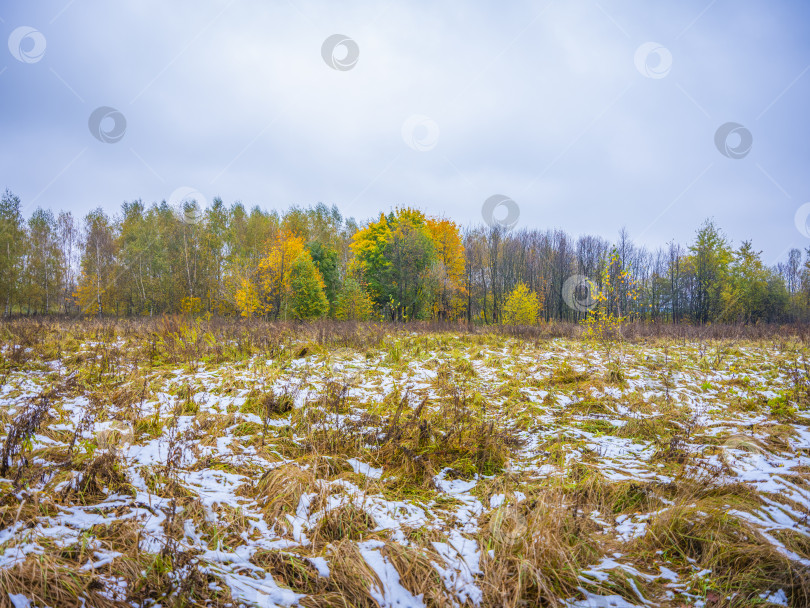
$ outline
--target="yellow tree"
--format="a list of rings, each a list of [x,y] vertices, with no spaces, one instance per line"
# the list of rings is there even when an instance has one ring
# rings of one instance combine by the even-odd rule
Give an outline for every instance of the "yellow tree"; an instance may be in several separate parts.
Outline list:
[[[286,228],[270,243],[254,272],[244,265],[235,264],[231,269],[229,284],[235,309],[243,316],[265,315],[274,318],[287,318],[311,319],[323,316],[328,310],[323,277],[314,263],[311,255],[305,246],[303,237]]]
[[[234,295],[236,308],[242,317],[252,317],[259,310],[260,305],[255,284],[247,277],[238,278],[238,285]]]
[[[541,309],[541,301],[537,294],[529,289],[524,283],[519,283],[508,296],[503,307],[502,316],[502,323],[509,325],[532,325],[536,323]]]
[[[435,313],[440,319],[455,319],[461,317],[464,313],[466,304],[465,299],[466,292],[464,284],[465,260],[464,248],[457,224],[447,219],[427,218],[427,225],[436,253],[437,260],[439,264],[437,280],[438,284],[438,292],[434,307]]]
[[[377,276],[384,273],[391,264],[385,257],[385,249],[391,235],[389,223],[385,215],[381,214],[377,222],[371,222],[353,235],[350,247],[353,257],[352,264],[358,274],[369,279],[370,284],[368,288],[372,296],[379,301],[385,301],[384,285],[386,283]]]
[[[260,260],[258,270],[258,289],[259,311],[274,318],[286,318],[287,308],[292,291],[291,279],[293,266],[300,255],[310,255],[305,250],[303,239],[284,229],[270,248],[267,254]]]
[[[83,271],[79,276],[78,284],[73,294],[76,303],[85,314],[90,315],[94,315],[99,313],[99,296],[103,294],[97,287],[97,283],[92,279],[94,278]]]

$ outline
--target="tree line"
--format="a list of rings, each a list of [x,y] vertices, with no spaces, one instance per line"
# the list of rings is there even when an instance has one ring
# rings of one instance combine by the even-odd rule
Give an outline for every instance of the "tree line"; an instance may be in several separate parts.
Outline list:
[[[633,243],[624,228],[614,242],[589,234],[575,238],[561,230],[520,229],[483,225],[466,227],[409,207],[397,208],[361,224],[343,216],[335,206],[293,207],[282,213],[234,204],[227,206],[218,197],[204,210],[193,200],[181,204],[128,202],[112,217],[99,207],[80,219],[68,211],[54,212],[38,208],[25,220],[20,199],[7,189],[0,200],[0,297],[5,315],[66,314],[133,316],[169,314],[220,315],[282,319],[414,320],[429,319],[483,323],[529,323],[556,320],[581,321],[597,306],[604,306],[614,314],[659,322],[684,323],[806,321],[810,315],[810,251],[791,250],[785,262],[769,267],[748,240],[735,247],[711,219],[703,222],[688,245],[673,243],[653,251]]]

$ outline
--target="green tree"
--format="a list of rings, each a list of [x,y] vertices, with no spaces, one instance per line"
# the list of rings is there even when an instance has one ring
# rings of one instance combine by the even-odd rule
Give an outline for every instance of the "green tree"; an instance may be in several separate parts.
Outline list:
[[[29,308],[33,303],[33,308],[46,314],[50,312],[53,305],[57,302],[59,288],[63,272],[58,244],[56,238],[56,222],[51,211],[38,208],[32,215],[28,223],[28,245],[26,268],[26,296]]]
[[[354,235],[351,246],[371,295],[376,305],[394,320],[429,318],[432,313],[432,298],[436,293],[436,287],[430,279],[433,275],[433,265],[436,260],[436,250],[424,214],[419,211],[405,208],[381,216],[377,222],[372,222]]]
[[[729,273],[729,287],[725,295],[725,306],[722,321],[747,323],[761,321],[773,321],[780,320],[788,314],[789,296],[785,283],[770,269],[765,266],[761,259],[761,253],[754,250],[751,241],[744,241],[734,256]]]
[[[307,252],[302,252],[292,264],[290,284],[292,292],[291,305],[291,312],[294,318],[301,320],[309,320],[323,317],[329,311],[329,303],[325,294],[324,282],[311,257]]]
[[[83,313],[100,315],[112,312],[115,303],[116,261],[116,242],[111,222],[101,208],[89,212],[85,219],[84,254],[82,260],[82,273],[76,295]]]
[[[335,310],[335,317],[340,320],[365,321],[370,320],[373,315],[373,303],[355,269],[350,269],[343,281],[336,301]]]
[[[729,268],[728,281],[724,296],[723,321],[751,322],[764,317],[768,294],[768,272],[760,258],[761,253],[754,250],[750,241],[744,241],[737,252],[733,252],[733,260]]]
[[[60,264],[63,270],[62,281],[60,287],[60,306],[63,312],[67,313],[70,309],[73,300],[72,295],[76,287],[76,261],[79,245],[79,229],[71,213],[62,211],[57,218],[57,239],[59,250]]]
[[[701,323],[706,323],[717,319],[723,311],[723,293],[728,287],[729,265],[732,259],[732,252],[726,238],[711,220],[706,220],[696,234],[695,242],[690,246],[692,270],[694,279],[693,294],[693,310],[695,319]]]
[[[208,298],[208,309],[216,311],[220,313],[229,311],[229,304],[224,303],[225,295],[226,243],[227,235],[228,212],[221,198],[215,197],[210,208],[207,212],[207,224],[205,248],[207,261],[206,286],[206,291]]]
[[[148,303],[151,289],[148,273],[150,258],[150,244],[151,240],[147,226],[144,206],[141,201],[135,201],[131,203],[125,202],[122,207],[123,218],[120,224],[120,230],[118,240],[119,260],[124,270],[118,282],[118,297],[122,299],[128,314],[141,314],[147,311],[149,307]]]
[[[325,287],[325,294],[331,308],[335,306],[339,285],[338,251],[330,245],[326,245],[319,241],[308,243],[307,248],[317,269],[323,278]]]
[[[3,301],[5,317],[10,314],[23,270],[23,255],[26,245],[26,234],[21,211],[21,203],[19,197],[13,194],[10,190],[6,189],[0,200],[0,297]]]

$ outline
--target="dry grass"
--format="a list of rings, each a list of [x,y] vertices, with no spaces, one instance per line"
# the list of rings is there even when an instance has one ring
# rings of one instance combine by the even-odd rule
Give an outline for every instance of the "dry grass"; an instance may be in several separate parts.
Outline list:
[[[257,502],[266,520],[270,523],[277,523],[289,532],[290,525],[284,515],[295,513],[303,494],[317,491],[317,480],[311,471],[305,470],[293,464],[286,464],[270,470],[261,476],[255,485],[249,484],[240,488],[240,493],[253,497]]]
[[[792,606],[806,606],[810,600],[810,573],[807,567],[798,564],[781,553],[755,529],[737,517],[730,515],[724,510],[680,504],[665,511],[651,522],[647,535],[639,544],[649,552],[664,546],[675,558],[693,562],[700,568],[711,570],[714,591],[723,597],[734,596],[734,600],[728,601],[728,606],[747,606],[758,598],[763,589],[783,589],[789,594]],[[806,559],[810,556],[804,550],[801,555]]]
[[[322,593],[308,596],[302,599],[300,603],[307,608],[319,608],[345,606],[350,606],[358,608],[377,608],[378,604],[369,593],[372,586],[381,588],[381,583],[378,577],[365,561],[360,553],[356,543],[347,539],[331,544],[327,551],[330,567],[330,573],[326,588]]]
[[[8,594],[21,594],[28,598],[36,605],[45,605],[75,608],[82,607],[89,603],[100,608],[110,608],[124,606],[124,602],[113,601],[98,592],[104,589],[95,573],[78,570],[74,563],[51,556],[46,559],[30,556],[22,563],[7,569],[0,569],[0,587],[5,592],[0,595],[0,607],[9,608],[13,606]]]
[[[581,516],[576,506],[568,504],[563,493],[548,492],[527,503],[522,503],[495,516],[495,521],[488,526],[489,532],[485,547],[494,550],[494,558],[482,560],[484,574],[482,585],[486,605],[501,606],[552,605],[560,598],[575,595],[579,586],[578,573],[589,564],[598,561],[601,551],[594,535],[596,527],[591,520]]]
[[[310,536],[315,550],[337,541],[347,540],[360,541],[369,538],[371,532],[376,526],[374,519],[359,505],[354,502],[346,504],[326,511],[311,531]]]
[[[810,373],[803,344],[765,328],[628,326],[621,352],[613,348],[610,360],[577,339],[577,327],[554,323],[533,328],[486,328],[418,323],[399,326],[323,322],[311,325],[175,317],[146,320],[37,321],[21,319],[0,323],[0,384],[8,389],[0,415],[3,444],[0,487],[0,532],[11,530],[0,555],[35,539],[43,548],[12,567],[0,568],[0,588],[48,606],[236,605],[224,576],[273,577],[277,583],[303,595],[302,606],[377,606],[372,593],[384,585],[360,553],[368,540],[397,571],[401,585],[429,606],[445,607],[461,603],[439,574],[446,565],[436,546],[461,530],[480,553],[480,572],[470,580],[483,594],[482,606],[553,606],[587,592],[675,605],[701,599],[709,606],[756,606],[762,593],[782,589],[793,607],[810,605],[810,572],[800,559],[810,559],[807,500],[810,472],[800,461],[810,405]],[[740,460],[773,472],[784,491],[772,493],[735,477]],[[61,517],[77,513],[91,522],[65,542],[42,535]],[[794,522],[791,529],[770,529],[755,522],[777,507]],[[249,556],[250,563],[206,561],[204,550]],[[663,567],[676,572],[682,587],[674,592],[658,574]],[[604,557],[621,563],[598,578],[589,573]],[[114,579],[126,584],[126,602],[109,594]],[[98,559],[95,552],[118,555],[96,569],[82,567]],[[310,559],[325,559],[331,574],[323,578]],[[258,541],[277,541],[280,548],[256,548]],[[64,366],[56,373],[46,363],[57,358]],[[0,607],[11,606],[7,594],[0,594]],[[619,525],[638,534],[628,541]]]

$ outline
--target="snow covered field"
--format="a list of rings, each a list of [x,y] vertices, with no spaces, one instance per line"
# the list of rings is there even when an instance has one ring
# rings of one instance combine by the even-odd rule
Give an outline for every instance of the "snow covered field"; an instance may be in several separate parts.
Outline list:
[[[805,350],[793,341],[699,343],[664,341],[605,346],[571,338],[533,342],[494,334],[391,334],[370,346],[338,347],[290,337],[263,351],[223,351],[226,338],[152,336],[113,332],[101,336],[53,336],[15,354],[5,345],[0,411],[3,472],[0,482],[0,606],[147,606],[151,605],[346,606],[806,606],[810,600],[810,431],[803,411],[810,403]]]

